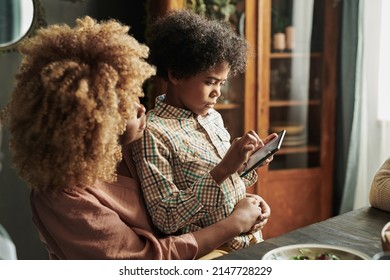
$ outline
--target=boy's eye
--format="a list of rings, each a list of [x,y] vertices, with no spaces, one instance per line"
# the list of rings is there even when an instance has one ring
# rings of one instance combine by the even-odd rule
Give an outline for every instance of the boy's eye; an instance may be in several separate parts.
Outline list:
[[[206,81],[206,84],[210,86],[213,85],[217,85],[219,84],[221,86],[225,85],[226,81],[222,81],[216,80],[214,81]]]

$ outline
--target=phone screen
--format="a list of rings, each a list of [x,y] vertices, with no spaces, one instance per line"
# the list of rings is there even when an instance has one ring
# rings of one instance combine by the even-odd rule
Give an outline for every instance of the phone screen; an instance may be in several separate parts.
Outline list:
[[[242,177],[244,176],[260,165],[279,150],[285,134],[287,130],[282,130],[282,131],[278,133],[278,137],[276,137],[266,144],[261,148],[254,153],[252,154],[247,163],[247,165],[243,171],[240,176]]]

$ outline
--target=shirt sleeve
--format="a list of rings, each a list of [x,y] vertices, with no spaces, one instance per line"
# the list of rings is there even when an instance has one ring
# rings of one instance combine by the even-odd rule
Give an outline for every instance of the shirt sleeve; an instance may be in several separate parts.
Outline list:
[[[40,233],[42,241],[45,243],[51,258],[62,259],[149,259],[194,259],[197,253],[197,242],[192,234],[159,238],[146,228],[137,227],[124,222],[125,218],[114,210],[104,206],[98,199],[92,195],[85,194],[81,196],[76,193],[62,193],[55,198],[46,194],[31,194],[31,202],[34,222]],[[127,217],[135,216],[135,211],[129,209]]]
[[[162,140],[161,135],[157,136],[153,134],[150,130],[146,130],[142,139],[138,141],[134,144],[132,149],[135,163],[141,184],[147,208],[154,224],[160,230],[165,233],[174,233],[185,226],[198,220],[219,207],[225,202],[225,196],[221,188],[215,181],[207,171],[192,185],[188,185],[180,168],[180,163],[172,162],[173,158],[171,154],[173,149],[167,146],[170,141],[166,139]]]
[[[258,178],[257,172],[254,170],[253,170],[247,174],[246,175],[242,177],[242,179],[244,183],[247,188],[252,186],[253,185],[257,182]]]

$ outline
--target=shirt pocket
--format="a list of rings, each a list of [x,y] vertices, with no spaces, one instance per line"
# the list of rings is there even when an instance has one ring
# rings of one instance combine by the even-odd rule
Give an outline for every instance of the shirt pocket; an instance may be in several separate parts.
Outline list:
[[[177,152],[177,156],[176,167],[184,177],[184,178],[188,184],[192,184],[204,176],[204,174],[210,170],[213,165],[209,158],[206,147],[203,146],[198,143],[182,143],[178,148]]]
[[[184,144],[180,146],[179,145],[177,152],[177,156],[179,160],[179,164],[184,164],[188,162],[194,162],[199,160],[200,159],[200,155],[199,151],[190,145],[189,144],[185,145]]]
[[[229,133],[224,129],[218,129],[216,133],[220,139],[222,141],[226,142],[230,142],[231,137]]]
[[[222,153],[224,154],[222,155],[226,154],[226,153],[229,148],[231,144],[230,142],[231,138],[230,134],[225,130],[221,129],[218,129],[216,133],[217,136],[220,141],[221,145],[223,149]]]

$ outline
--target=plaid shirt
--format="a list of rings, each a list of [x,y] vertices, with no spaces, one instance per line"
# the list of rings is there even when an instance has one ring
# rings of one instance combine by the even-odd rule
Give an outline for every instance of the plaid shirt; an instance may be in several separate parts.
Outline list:
[[[134,159],[142,187],[147,208],[156,227],[166,234],[192,232],[215,223],[226,217],[233,211],[234,207],[246,194],[246,189],[257,181],[257,173],[254,171],[242,178],[236,173],[228,178],[219,186],[209,173],[223,158],[230,146],[230,136],[225,128],[220,114],[214,110],[210,110],[207,116],[196,116],[190,111],[174,107],[163,103],[165,96],[161,95],[156,100],[156,107],[147,113],[147,126],[143,138],[134,143],[133,148]],[[227,244],[231,249],[236,250],[247,246],[253,235],[242,234]]]

